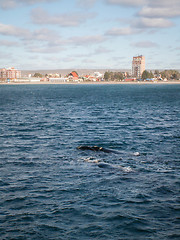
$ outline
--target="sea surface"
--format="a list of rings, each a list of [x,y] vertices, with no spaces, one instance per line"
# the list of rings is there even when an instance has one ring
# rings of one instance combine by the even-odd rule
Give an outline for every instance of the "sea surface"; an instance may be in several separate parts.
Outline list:
[[[146,84],[134,85],[75,85],[0,85],[0,240],[48,239],[57,240],[100,240],[139,240],[180,239],[180,85],[165,84],[161,85]],[[97,146],[118,151],[118,153],[107,153],[100,151],[80,150],[76,148],[81,145]]]

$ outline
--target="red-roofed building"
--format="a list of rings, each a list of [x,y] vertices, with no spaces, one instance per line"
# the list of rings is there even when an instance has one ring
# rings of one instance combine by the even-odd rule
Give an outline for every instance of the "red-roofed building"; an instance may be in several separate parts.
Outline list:
[[[76,71],[72,71],[68,76],[69,77],[78,78],[78,73]]]

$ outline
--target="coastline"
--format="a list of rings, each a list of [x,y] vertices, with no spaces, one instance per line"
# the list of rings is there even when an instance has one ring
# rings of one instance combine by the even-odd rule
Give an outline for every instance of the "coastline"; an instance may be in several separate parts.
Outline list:
[[[161,82],[163,81],[151,82],[144,82],[146,81],[138,82],[126,82],[110,81],[92,82],[22,82],[24,81],[20,82],[0,82],[0,85],[58,85],[90,85],[114,85],[112,84],[128,85],[132,84],[133,85],[143,85],[145,84],[149,85],[154,84],[160,85],[158,84],[180,84],[180,80],[178,81],[169,81]]]

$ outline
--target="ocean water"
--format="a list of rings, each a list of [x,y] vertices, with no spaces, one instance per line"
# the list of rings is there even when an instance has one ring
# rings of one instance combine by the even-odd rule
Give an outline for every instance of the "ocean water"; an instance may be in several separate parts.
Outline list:
[[[180,85],[130,85],[0,85],[0,240],[19,239],[87,240],[94,239],[113,240],[180,239]],[[89,150],[82,151],[76,148],[81,145],[97,146],[120,151],[117,153],[94,152]],[[105,167],[101,168],[99,163],[103,163]]]

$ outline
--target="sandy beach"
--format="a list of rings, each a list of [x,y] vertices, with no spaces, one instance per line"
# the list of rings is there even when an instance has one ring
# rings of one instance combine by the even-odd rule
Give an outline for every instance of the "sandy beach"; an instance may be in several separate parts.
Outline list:
[[[180,84],[180,81],[165,81],[149,82],[145,81],[137,82],[128,82],[110,81],[92,82],[89,81],[89,82],[56,82],[41,81],[33,82],[19,81],[21,82],[0,82],[0,85],[54,85],[58,84],[65,85],[63,84],[70,85],[80,85],[89,84],[96,85],[100,85],[107,84],[105,85],[116,84],[123,84],[121,85],[128,84],[133,84],[131,85],[138,84],[136,85],[143,84],[148,84],[146,85],[153,84]]]

